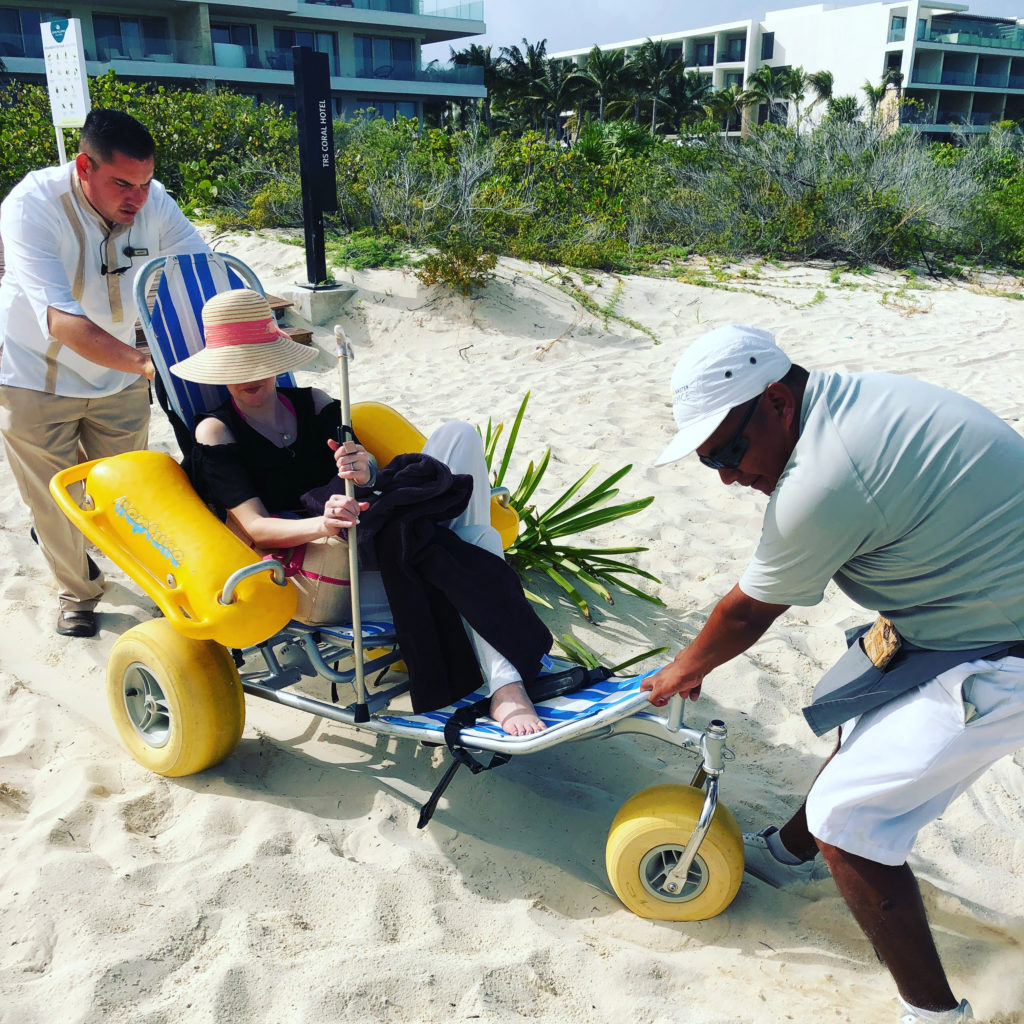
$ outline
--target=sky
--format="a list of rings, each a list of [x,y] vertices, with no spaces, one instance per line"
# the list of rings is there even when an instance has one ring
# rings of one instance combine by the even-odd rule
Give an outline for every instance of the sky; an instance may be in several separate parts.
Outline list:
[[[766,11],[804,5],[815,0],[629,0],[484,0],[484,18],[487,28],[486,34],[423,48],[424,60],[447,59],[450,45],[460,49],[472,44],[491,44],[496,55],[501,45],[520,45],[524,36],[531,44],[546,38],[548,53],[622,41],[748,18],[762,18]],[[971,14],[1024,17],[1024,5],[1018,0],[966,0]]]

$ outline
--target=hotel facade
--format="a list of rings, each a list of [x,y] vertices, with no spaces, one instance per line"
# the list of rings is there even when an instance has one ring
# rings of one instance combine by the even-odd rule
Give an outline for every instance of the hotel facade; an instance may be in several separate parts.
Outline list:
[[[742,88],[758,67],[801,67],[808,72],[826,70],[834,74],[834,96],[853,95],[865,105],[864,80],[877,86],[890,69],[902,72],[902,96],[915,102],[904,106],[900,119],[934,135],[948,134],[955,129],[978,132],[1003,119],[1024,120],[1024,19],[971,15],[967,4],[942,4],[925,0],[892,0],[851,6],[823,4],[767,12],[761,20],[749,19],[655,36],[689,68],[703,75],[716,90],[736,85]],[[584,66],[592,46],[550,55]],[[635,51],[646,40],[642,38],[599,46],[603,50]],[[765,106],[756,115],[760,122],[768,116]]]
[[[148,0],[144,3],[58,4],[26,0],[14,5],[0,2],[0,58],[13,78],[45,82],[39,22],[63,18],[80,19],[89,77],[114,69],[119,78],[174,87],[189,85],[227,86],[263,102],[280,102],[289,110],[293,105],[292,46],[304,45],[328,55],[335,117],[348,117],[371,107],[378,116],[421,116],[434,104],[485,97],[481,70],[421,62],[422,45],[455,40],[485,32],[483,3],[448,0],[247,0]]]

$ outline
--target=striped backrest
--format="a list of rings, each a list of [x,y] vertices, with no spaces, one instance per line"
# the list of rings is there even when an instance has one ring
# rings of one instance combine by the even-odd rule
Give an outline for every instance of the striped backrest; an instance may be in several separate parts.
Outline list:
[[[237,257],[216,253],[197,253],[162,257],[148,261],[135,281],[135,295],[141,323],[150,349],[152,359],[166,391],[171,408],[190,433],[198,415],[215,408],[227,399],[227,390],[224,386],[200,384],[184,380],[170,372],[170,367],[190,355],[201,350],[204,345],[201,311],[206,301],[219,292],[234,288],[248,287],[265,294],[255,273]],[[278,378],[279,385],[292,386],[293,380],[289,373]],[[151,288],[159,273],[160,277],[154,295]]]

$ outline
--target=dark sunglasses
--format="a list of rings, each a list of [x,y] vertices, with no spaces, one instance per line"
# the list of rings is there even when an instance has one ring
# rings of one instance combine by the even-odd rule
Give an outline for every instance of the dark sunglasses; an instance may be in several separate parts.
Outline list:
[[[743,434],[751,419],[761,396],[757,395],[752,401],[741,423],[732,436],[712,453],[708,455],[698,455],[700,461],[704,466],[716,470],[734,470],[738,468],[749,446],[749,440]]]

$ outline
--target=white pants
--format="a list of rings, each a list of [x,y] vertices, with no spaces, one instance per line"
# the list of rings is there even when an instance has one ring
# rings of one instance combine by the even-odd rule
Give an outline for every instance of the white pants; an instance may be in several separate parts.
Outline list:
[[[447,524],[461,539],[503,557],[501,538],[490,522],[490,482],[484,457],[481,439],[475,428],[463,421],[449,421],[432,434],[423,448],[423,452],[444,463],[456,474],[470,475],[473,480],[472,494],[465,511]],[[478,662],[482,671],[490,694],[508,683],[520,681],[519,674],[509,661],[464,622]],[[380,572],[360,572],[360,609],[365,620],[391,620],[391,614]]]
[[[811,787],[806,804],[808,826],[813,836],[852,854],[886,865],[904,864],[920,829],[936,818],[996,760],[1024,746],[1024,659],[1008,657],[992,661],[980,660],[959,665],[881,707],[843,725],[841,747]]]

